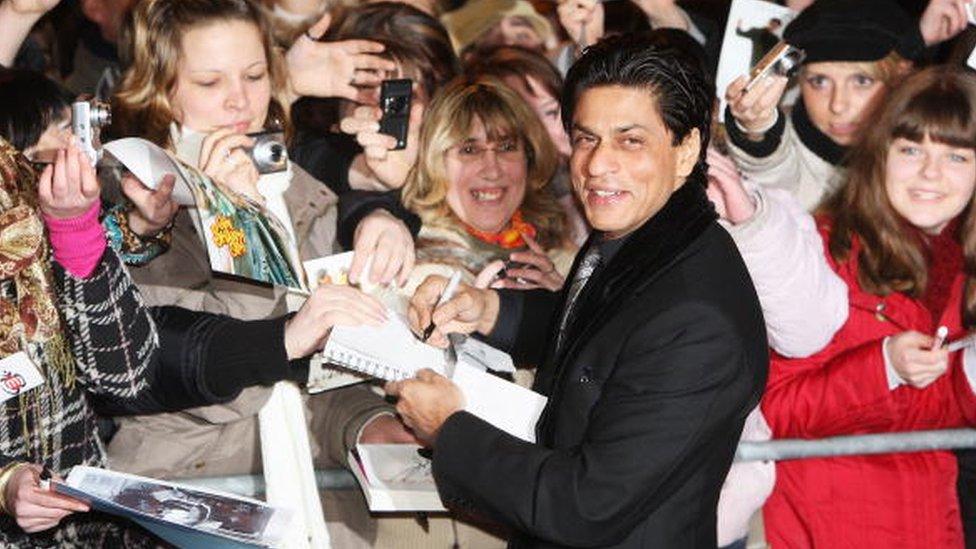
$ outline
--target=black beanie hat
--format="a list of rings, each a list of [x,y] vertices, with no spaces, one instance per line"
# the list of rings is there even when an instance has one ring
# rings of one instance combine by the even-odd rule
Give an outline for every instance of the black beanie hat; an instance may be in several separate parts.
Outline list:
[[[918,21],[909,15],[893,0],[817,0],[798,15],[785,29],[783,39],[789,44],[805,50],[807,62],[852,61],[878,61],[894,51],[907,60],[918,60],[925,48]]]

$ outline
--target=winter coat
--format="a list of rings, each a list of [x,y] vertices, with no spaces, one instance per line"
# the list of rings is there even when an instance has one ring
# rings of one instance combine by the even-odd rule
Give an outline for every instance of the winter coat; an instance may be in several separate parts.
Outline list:
[[[932,334],[940,324],[949,327],[951,338],[961,335],[962,276],[957,266],[942,279],[952,285],[945,290],[947,301],[940,314],[933,314],[923,301],[898,292],[881,297],[864,291],[857,282],[859,244],[855,238],[847,260],[839,263],[830,258],[831,265],[849,287],[849,318],[824,350],[809,357],[789,359],[774,353],[762,410],[776,438],[820,439],[832,436],[951,428],[976,424],[976,393],[963,368],[961,352],[951,356],[949,370],[924,390],[905,385],[890,389],[882,348],[884,338],[911,330]],[[956,457],[948,450],[792,460],[777,462],[777,483],[764,511],[767,540],[775,547],[885,547],[950,548],[963,546],[961,525],[955,489],[957,470]],[[829,242],[829,225],[823,222],[821,230],[825,242]],[[954,264],[958,265],[958,247],[953,243]]]

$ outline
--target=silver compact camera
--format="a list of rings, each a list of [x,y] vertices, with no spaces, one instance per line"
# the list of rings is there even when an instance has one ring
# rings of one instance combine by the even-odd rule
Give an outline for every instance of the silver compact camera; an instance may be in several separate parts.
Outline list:
[[[283,132],[277,131],[271,131],[248,134],[254,141],[254,146],[245,149],[251,158],[259,174],[266,174],[286,171],[288,161],[288,154]]]
[[[788,77],[793,75],[807,56],[804,51],[781,41],[768,52],[763,57],[750,72],[749,79],[743,93],[748,90],[765,77],[769,75],[774,75]]]
[[[78,139],[80,147],[90,157],[93,166],[100,158],[100,150],[96,149],[95,145],[98,141],[98,133],[101,128],[111,123],[111,108],[106,104],[94,101],[75,101],[71,107],[71,126],[73,135]]]

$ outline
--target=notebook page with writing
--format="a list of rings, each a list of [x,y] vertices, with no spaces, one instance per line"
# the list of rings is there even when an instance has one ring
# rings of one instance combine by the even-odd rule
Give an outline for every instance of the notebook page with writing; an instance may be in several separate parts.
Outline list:
[[[337,326],[333,329],[323,352],[325,358],[328,362],[363,373],[386,380],[396,380],[414,377],[416,372],[424,368],[429,368],[441,374],[445,372],[447,354],[444,350],[425,344],[414,335],[403,315],[388,307],[388,321],[379,327],[362,326],[356,327]]]

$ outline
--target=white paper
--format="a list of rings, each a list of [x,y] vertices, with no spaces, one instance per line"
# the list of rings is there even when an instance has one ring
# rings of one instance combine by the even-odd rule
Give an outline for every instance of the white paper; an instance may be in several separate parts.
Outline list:
[[[720,102],[719,119],[723,120],[726,106],[725,93],[728,87],[736,78],[749,73],[751,66],[753,44],[749,39],[738,35],[735,31],[739,28],[746,30],[766,26],[771,19],[778,19],[781,23],[777,31],[779,36],[792,19],[796,17],[796,12],[777,4],[760,0],[733,0],[727,21],[716,78],[716,94]]]
[[[306,549],[328,547],[330,543],[315,477],[304,407],[298,387],[290,382],[278,382],[273,388],[271,397],[258,414],[263,468],[266,485],[266,500],[268,504],[281,508],[289,509],[292,513],[292,526],[285,535],[279,546],[283,549]]]
[[[479,370],[460,362],[456,367],[452,381],[461,389],[466,401],[465,410],[504,431],[527,442],[536,442],[535,429],[540,416],[546,405],[547,398],[535,392],[496,376]]]
[[[196,202],[191,187],[178,164],[166,151],[154,144],[144,139],[136,138],[124,138],[104,144],[102,149],[108,152],[121,163],[148,188],[156,189],[165,175],[172,174],[177,178],[172,197],[179,204],[185,206],[194,206]]]
[[[16,397],[37,387],[44,383],[44,377],[25,352],[19,352],[0,360],[0,402],[4,402],[12,398]]]

